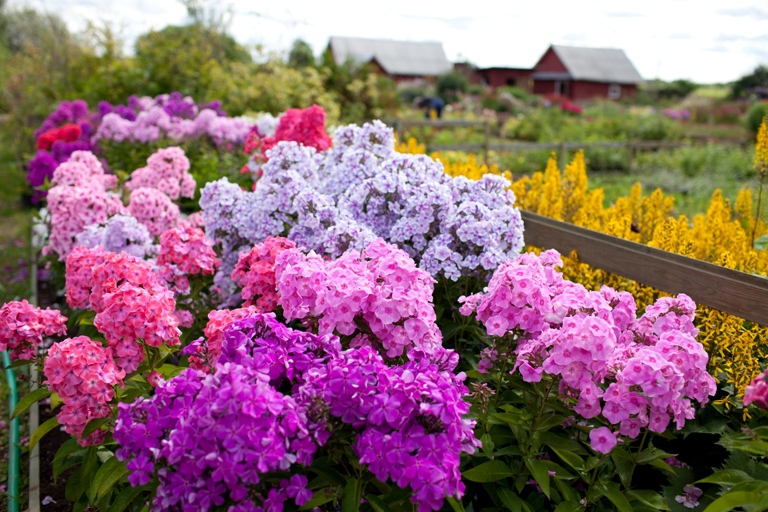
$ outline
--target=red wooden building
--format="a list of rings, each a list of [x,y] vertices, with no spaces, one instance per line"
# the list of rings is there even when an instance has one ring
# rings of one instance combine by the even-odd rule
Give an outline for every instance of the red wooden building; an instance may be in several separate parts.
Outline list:
[[[480,75],[484,83],[491,87],[496,88],[506,86],[515,86],[530,91],[532,86],[531,77],[532,70],[525,68],[493,67],[477,69],[476,73]]]
[[[533,80],[533,92],[540,95],[555,94],[574,100],[581,100],[599,97],[613,99],[618,99],[634,95],[642,78],[622,49],[585,48],[551,45],[535,65],[531,76]]]

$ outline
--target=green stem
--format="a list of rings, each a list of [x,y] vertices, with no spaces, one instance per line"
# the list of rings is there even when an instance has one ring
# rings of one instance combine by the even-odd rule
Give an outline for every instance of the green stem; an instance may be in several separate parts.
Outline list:
[[[632,466],[629,473],[629,477],[628,482],[630,486],[632,481],[634,471],[637,466],[637,459],[639,455],[642,451],[649,432],[647,428],[645,430],[639,446],[636,453],[632,460]],[[629,486],[626,487],[629,489]]]

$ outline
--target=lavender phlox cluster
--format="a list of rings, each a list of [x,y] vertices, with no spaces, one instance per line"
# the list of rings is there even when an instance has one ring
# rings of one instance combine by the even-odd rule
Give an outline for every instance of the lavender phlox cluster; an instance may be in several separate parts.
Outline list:
[[[231,118],[222,116],[220,111],[209,108],[198,108],[192,101],[165,101],[159,97],[154,100],[137,104],[140,109],[133,120],[114,112],[105,114],[94,137],[95,140],[108,140],[147,143],[166,138],[179,142],[207,136],[217,145],[234,144],[243,145],[253,123],[247,118]]]
[[[353,124],[337,128],[333,135],[333,146],[325,153],[325,157],[320,170],[322,191],[336,198],[353,185],[375,175],[381,162],[395,154],[394,147],[394,135],[392,129],[388,127],[379,121],[365,124],[361,127]]]
[[[190,163],[183,150],[178,147],[168,147],[157,151],[147,159],[147,166],[137,169],[131,173],[130,179],[124,185],[129,190],[134,190],[143,187],[155,188],[168,195],[171,199],[176,200],[180,197],[194,198],[196,183],[192,175],[188,172],[190,168]]]
[[[76,236],[76,245],[92,248],[99,246],[108,251],[116,253],[125,252],[137,258],[148,260],[155,258],[158,252],[158,245],[154,243],[154,239],[145,226],[132,216],[123,214],[117,214],[108,218],[105,223],[89,225]]]
[[[486,174],[479,180],[470,180],[464,177],[454,177],[450,183],[455,208],[446,209],[446,214],[442,217],[438,235],[433,239],[421,257],[420,266],[434,275],[442,274],[455,281],[462,275],[473,273],[480,274],[493,270],[503,263],[517,257],[523,247],[523,223],[519,210],[513,206],[515,199],[508,180],[500,176]]]
[[[415,349],[430,353],[441,345],[441,335],[435,323],[436,318],[432,302],[433,280],[427,273],[417,268],[408,254],[378,238],[361,252],[349,251],[337,259],[327,262],[312,252],[307,255],[296,249],[287,250],[277,256],[275,265],[276,285],[280,304],[287,319],[299,319],[317,322],[319,334],[335,333],[353,337],[350,342],[354,346],[372,344],[382,350],[388,358],[393,358]],[[364,322],[370,334],[361,333],[356,321]]]
[[[279,123],[279,116],[276,117],[270,113],[259,113],[256,117],[254,124],[258,136],[262,138],[273,136]]]
[[[128,461],[129,481],[134,486],[146,484],[156,473],[159,483],[153,502],[153,510],[207,511],[227,503],[240,510],[282,510],[283,503],[290,497],[298,507],[307,502],[313,494],[306,489],[307,478],[297,473],[274,488],[261,479],[266,475],[279,471],[289,471],[295,464],[308,465],[317,447],[310,438],[305,413],[291,397],[279,393],[251,368],[231,363],[218,365],[216,373],[208,375],[190,368],[169,381],[160,383],[151,398],[139,398],[132,404],[120,403],[114,436],[120,447],[115,454],[119,459]]]
[[[662,433],[673,419],[678,430],[695,415],[694,401],[703,406],[716,391],[715,381],[707,372],[708,354],[695,338],[698,332],[694,325],[695,303],[685,295],[661,299],[648,307],[642,316],[636,317],[634,299],[630,294],[605,287],[598,291],[588,291],[581,285],[565,281],[555,269],[562,264],[556,251],[546,251],[540,256],[528,254],[502,266],[496,271],[484,293],[463,298],[462,314],[469,314],[474,310],[491,336],[503,336],[514,331],[517,342],[514,371],[519,371],[526,382],[537,382],[547,375],[558,377],[559,394],[583,418],[590,419],[600,415],[622,435],[635,438],[643,427]],[[592,446],[598,451],[611,450],[611,442]]]
[[[382,162],[376,174],[350,187],[339,199],[339,207],[350,213],[355,220],[371,229],[375,234],[396,243],[413,257],[418,257],[426,246],[430,237],[436,235],[440,220],[453,205],[448,184],[450,178],[443,170],[441,165],[425,155],[398,155]]]

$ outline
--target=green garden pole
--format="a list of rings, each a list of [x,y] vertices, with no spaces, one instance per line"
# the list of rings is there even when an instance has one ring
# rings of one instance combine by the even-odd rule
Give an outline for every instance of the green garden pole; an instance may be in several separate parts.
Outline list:
[[[7,512],[19,512],[19,446],[19,418],[13,418],[9,424],[9,460],[7,490],[8,499]],[[6,367],[5,373],[7,382],[9,389],[9,417],[16,408],[18,398],[15,375],[13,369],[9,367],[11,363],[10,358],[7,351],[2,351],[2,362],[4,367]]]

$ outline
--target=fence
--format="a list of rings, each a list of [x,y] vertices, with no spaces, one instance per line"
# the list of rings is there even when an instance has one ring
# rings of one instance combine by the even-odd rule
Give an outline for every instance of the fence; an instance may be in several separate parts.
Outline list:
[[[452,128],[460,127],[467,128],[482,128],[484,132],[484,138],[483,143],[438,145],[427,144],[427,152],[460,151],[482,153],[484,164],[488,164],[488,151],[509,152],[532,150],[548,150],[558,152],[560,168],[564,168],[567,163],[568,152],[581,149],[606,148],[612,148],[624,151],[626,156],[626,168],[629,169],[637,151],[674,148],[710,143],[738,145],[743,146],[744,142],[734,141],[726,141],[700,136],[689,136],[686,141],[625,141],[569,142],[550,142],[546,143],[532,142],[520,142],[490,143],[491,125],[487,119],[480,121],[456,120],[396,120],[391,123],[399,140],[402,140],[403,130],[415,127]]]
[[[762,325],[768,325],[768,279],[762,277],[744,273],[601,233],[525,211],[521,211],[525,227],[525,242],[530,245],[545,248],[553,248],[566,256],[575,250],[581,262],[673,294],[686,293],[696,302],[734,315]]]

